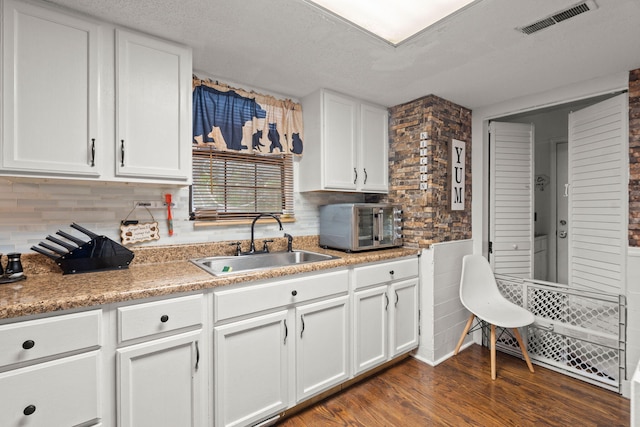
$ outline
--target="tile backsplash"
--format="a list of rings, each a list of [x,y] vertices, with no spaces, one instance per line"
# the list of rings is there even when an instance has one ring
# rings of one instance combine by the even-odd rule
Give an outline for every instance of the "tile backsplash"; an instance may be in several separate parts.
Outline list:
[[[172,211],[173,217],[174,235],[169,237],[167,231],[166,209],[150,209],[160,228],[160,240],[142,243],[135,246],[184,244],[249,239],[249,225],[202,227],[194,228],[194,222],[189,220],[189,187],[183,187],[142,184],[94,182],[35,179],[19,179],[0,177],[0,253],[16,252],[33,253],[30,248],[58,230],[78,234],[68,226],[74,222],[98,234],[104,235],[119,242],[119,222],[127,217],[143,221],[152,220],[149,214],[144,208],[138,208],[131,212],[135,201],[155,201],[164,202],[164,194],[171,193],[175,205]],[[343,193],[295,193],[296,222],[284,224],[285,231],[295,236],[318,235],[318,206],[326,203],[357,202],[364,200],[362,195]],[[278,237],[280,232],[272,225],[256,226],[256,238]]]

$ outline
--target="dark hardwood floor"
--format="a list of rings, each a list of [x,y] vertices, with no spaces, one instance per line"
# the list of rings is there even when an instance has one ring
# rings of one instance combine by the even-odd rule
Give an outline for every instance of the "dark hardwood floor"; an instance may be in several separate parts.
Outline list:
[[[493,382],[490,377],[490,351],[478,345],[473,345],[434,368],[411,358],[322,401],[278,423],[278,427],[355,426],[371,427],[386,426],[630,426],[630,401],[620,395],[535,365],[535,373],[530,373],[523,360],[498,352],[497,359],[497,379]]]

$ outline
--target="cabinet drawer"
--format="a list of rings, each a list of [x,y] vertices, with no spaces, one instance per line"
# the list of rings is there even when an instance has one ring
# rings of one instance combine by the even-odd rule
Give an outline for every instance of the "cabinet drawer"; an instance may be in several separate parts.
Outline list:
[[[189,296],[127,306],[117,308],[118,328],[118,336],[119,342],[150,336],[160,333],[178,330],[187,327],[198,326],[202,324],[203,306],[203,294]]]
[[[302,278],[286,280],[262,284],[252,285],[247,287],[223,290],[214,292],[214,322],[249,314],[332,295],[348,292],[348,270],[320,274]]]
[[[98,310],[50,317],[34,320],[13,323],[0,326],[0,367],[16,363],[29,361],[41,358],[92,347],[100,346],[101,340],[101,328],[102,310]]]
[[[356,288],[357,289],[377,284],[414,277],[419,274],[418,258],[414,258],[388,262],[355,268],[354,272]]]
[[[92,352],[73,356],[10,371],[0,374],[0,399],[2,406],[0,413],[0,425],[13,427],[24,426],[36,427],[63,426],[76,426],[100,418],[99,405],[98,375],[100,358],[97,350]]]

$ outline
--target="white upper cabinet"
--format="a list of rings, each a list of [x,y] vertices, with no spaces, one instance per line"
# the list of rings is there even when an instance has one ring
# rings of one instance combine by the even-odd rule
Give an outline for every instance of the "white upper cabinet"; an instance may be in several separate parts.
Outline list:
[[[324,166],[321,172],[324,176],[324,187],[328,189],[349,190],[357,189],[357,163],[356,156],[357,152],[355,143],[357,135],[356,122],[358,105],[356,101],[336,94],[324,93],[323,97],[321,117],[323,117],[321,125],[323,157],[320,161]]]
[[[360,127],[358,143],[358,150],[359,168],[361,175],[358,182],[359,187],[362,191],[371,192],[388,192],[388,147],[389,143],[388,128],[388,113],[387,109],[367,104],[360,104]]]
[[[118,176],[124,176],[188,180],[191,172],[190,128],[191,52],[186,47],[123,30],[116,30],[116,110],[117,114],[116,151],[116,172]]]
[[[305,126],[305,150],[300,165],[299,183],[301,191],[312,191],[323,190],[384,193],[388,192],[388,112],[385,108],[365,103],[350,97],[326,90],[321,90],[303,98],[303,111]]]
[[[2,122],[0,174],[15,176],[187,184],[191,181],[191,52],[189,48],[142,34],[116,29],[113,25],[62,12],[48,5],[41,6],[8,0],[3,3],[2,36]]]
[[[28,4],[6,0],[3,5],[2,34],[3,38],[2,99],[2,172],[11,171],[29,175],[36,174],[85,176],[95,178],[101,175],[105,159],[93,153],[106,142],[98,139],[98,24]]]

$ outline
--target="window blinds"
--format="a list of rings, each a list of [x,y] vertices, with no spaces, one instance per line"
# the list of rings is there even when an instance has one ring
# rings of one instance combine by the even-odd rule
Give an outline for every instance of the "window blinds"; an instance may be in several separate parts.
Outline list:
[[[258,213],[270,213],[284,217],[293,216],[293,164],[291,155],[263,155],[216,150],[211,147],[198,147],[193,149],[193,183],[191,189],[191,220],[235,220],[253,218]]]

